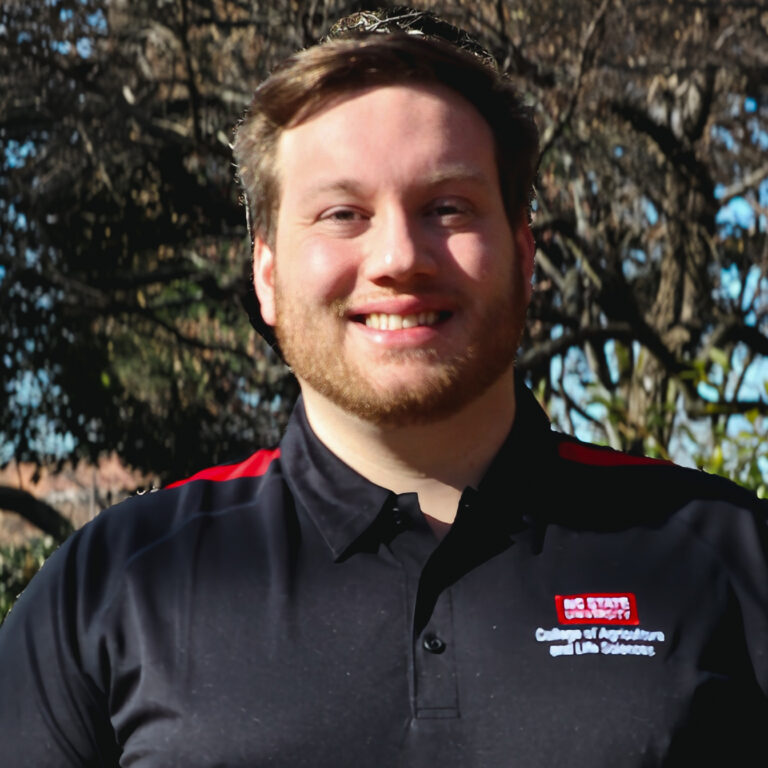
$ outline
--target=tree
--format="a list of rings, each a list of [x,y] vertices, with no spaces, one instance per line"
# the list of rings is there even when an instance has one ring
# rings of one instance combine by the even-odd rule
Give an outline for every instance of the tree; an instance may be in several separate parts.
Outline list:
[[[598,439],[624,449],[687,458],[756,486],[764,484],[766,391],[766,302],[768,167],[764,159],[768,138],[768,16],[762,3],[632,2],[625,0],[571,3],[557,1],[497,6],[475,20],[535,103],[543,140],[538,205],[534,228],[539,248],[537,279],[529,331],[519,363],[568,432],[585,422]],[[724,224],[723,206],[738,198],[753,214],[739,225]]]
[[[0,388],[0,429],[8,457],[47,463],[55,453],[92,458],[108,447],[118,450],[126,461],[172,479],[276,441],[297,391],[292,378],[250,330],[243,309],[251,303],[247,239],[228,149],[233,127],[260,79],[288,52],[317,40],[329,21],[362,5],[338,0],[286,0],[274,3],[189,0],[33,0],[4,6],[0,14]],[[768,130],[768,16],[758,0],[726,4],[627,0],[500,0],[456,5],[429,3],[445,16],[472,29],[525,91],[541,127],[543,152],[534,224],[539,256],[530,322],[519,364],[561,428],[586,431],[616,447],[687,458],[760,485],[766,399],[760,378],[767,354],[765,288],[768,247],[765,224]],[[723,222],[723,206],[736,200],[752,217],[732,225]]]
[[[268,39],[285,16],[238,3],[42,2],[4,5],[2,23],[2,104],[0,124],[3,169],[0,208],[3,230],[0,337],[2,349],[1,384],[10,396],[0,404],[2,431],[20,460],[45,461],[50,450],[45,430],[69,436],[75,454],[93,457],[111,444],[134,466],[156,467],[169,477],[248,451],[260,440],[275,440],[296,387],[251,333],[242,307],[249,302],[247,246],[228,145],[232,127],[267,65]]]

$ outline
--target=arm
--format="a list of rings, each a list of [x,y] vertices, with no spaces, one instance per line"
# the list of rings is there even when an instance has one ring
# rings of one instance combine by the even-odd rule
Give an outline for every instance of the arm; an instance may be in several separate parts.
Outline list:
[[[2,764],[8,768],[27,766],[57,768],[91,766],[117,766],[118,750],[109,720],[105,694],[83,670],[82,655],[85,651],[78,629],[78,616],[82,600],[77,578],[76,555],[83,538],[80,532],[74,536],[48,560],[23,594],[0,629],[0,743],[2,747]]]

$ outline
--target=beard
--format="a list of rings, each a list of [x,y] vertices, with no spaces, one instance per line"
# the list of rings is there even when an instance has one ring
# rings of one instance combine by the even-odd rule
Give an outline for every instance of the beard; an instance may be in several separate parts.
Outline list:
[[[376,383],[376,362],[364,367],[344,351],[343,324],[349,322],[340,306],[324,307],[325,314],[319,321],[316,313],[301,301],[291,300],[281,291],[278,277],[275,296],[276,316],[275,333],[284,358],[299,379],[342,410],[368,422],[387,427],[396,427],[434,422],[457,412],[481,395],[513,365],[523,331],[527,306],[522,270],[516,258],[509,285],[488,297],[472,318],[471,341],[463,348],[446,355],[434,349],[384,350],[376,360],[387,366],[417,367],[423,372],[416,384],[385,387]]]

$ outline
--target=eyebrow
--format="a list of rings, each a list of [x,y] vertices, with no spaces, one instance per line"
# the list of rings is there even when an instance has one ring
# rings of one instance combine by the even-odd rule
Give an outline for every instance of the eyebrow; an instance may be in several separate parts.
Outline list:
[[[307,198],[311,198],[324,193],[333,192],[339,192],[351,194],[357,194],[362,192],[362,185],[353,179],[340,178],[327,181],[321,181],[308,187],[305,191],[302,197]]]
[[[491,181],[486,174],[479,170],[462,165],[457,165],[441,168],[434,172],[425,176],[422,180],[426,186],[437,186],[446,182],[468,182],[476,184],[485,185]]]
[[[468,183],[476,185],[485,186],[492,182],[486,174],[479,170],[462,165],[456,165],[440,168],[419,178],[417,184],[423,187],[435,187],[449,182]],[[338,192],[355,195],[362,194],[365,188],[358,180],[351,178],[340,178],[326,181],[321,181],[308,187],[302,197],[309,198],[329,192]]]

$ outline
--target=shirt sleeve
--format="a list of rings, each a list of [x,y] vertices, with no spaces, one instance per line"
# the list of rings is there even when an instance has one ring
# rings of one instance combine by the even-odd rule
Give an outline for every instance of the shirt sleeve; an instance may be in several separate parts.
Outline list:
[[[59,768],[118,765],[119,755],[109,720],[105,694],[83,669],[82,648],[78,634],[78,604],[82,597],[78,584],[76,556],[82,537],[79,531],[50,557],[16,603],[0,629],[0,749],[3,768]]]
[[[738,517],[731,515],[729,519],[733,521],[725,538],[725,556],[731,570],[734,587],[740,606],[746,643],[757,683],[762,690],[764,697],[768,700],[768,511],[762,503],[749,513]]]

